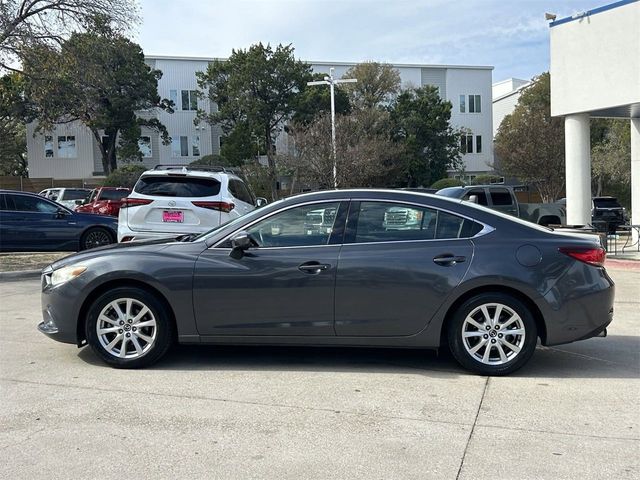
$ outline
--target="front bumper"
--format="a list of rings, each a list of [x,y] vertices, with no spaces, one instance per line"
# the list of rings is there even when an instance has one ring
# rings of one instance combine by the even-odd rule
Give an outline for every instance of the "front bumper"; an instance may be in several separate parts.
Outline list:
[[[82,293],[72,281],[63,284],[56,287],[52,287],[47,278],[51,271],[45,270],[42,276],[41,304],[43,321],[37,325],[38,330],[52,339],[64,343],[79,344],[78,331],[78,322]]]

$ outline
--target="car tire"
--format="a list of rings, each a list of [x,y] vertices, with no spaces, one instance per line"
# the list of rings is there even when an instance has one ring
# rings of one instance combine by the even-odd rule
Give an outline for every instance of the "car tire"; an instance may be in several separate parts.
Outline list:
[[[111,290],[98,297],[89,308],[85,323],[85,330],[88,343],[96,354],[109,365],[118,368],[140,368],[149,366],[158,361],[167,351],[172,344],[174,335],[173,324],[164,304],[157,296],[141,288],[133,287],[124,287]]]
[[[80,250],[86,250],[112,244],[116,242],[114,235],[110,231],[105,228],[99,227],[91,227],[82,234],[80,241]]]
[[[514,372],[527,363],[535,351],[537,340],[537,330],[536,323],[530,310],[523,302],[511,295],[496,292],[478,294],[465,301],[454,313],[447,330],[448,345],[454,357],[464,368],[482,375],[499,376]]]

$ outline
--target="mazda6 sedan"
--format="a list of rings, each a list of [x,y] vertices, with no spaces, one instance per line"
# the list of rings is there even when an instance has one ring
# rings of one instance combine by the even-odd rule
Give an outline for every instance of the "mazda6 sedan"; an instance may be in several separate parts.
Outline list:
[[[431,349],[448,347],[459,363],[467,369],[486,375],[503,375],[519,369],[532,357],[538,340],[544,345],[555,345],[604,335],[613,315],[614,284],[603,266],[605,254],[596,235],[557,232],[467,202],[416,192],[393,190],[334,190],[301,195],[268,205],[203,234],[113,245],[76,254],[48,266],[42,273],[42,321],[37,328],[53,339],[82,346],[88,344],[109,366],[130,368],[148,366],[161,358],[175,341],[184,344],[243,344],[405,347]],[[329,224],[309,229],[309,220],[320,212],[332,212]]]

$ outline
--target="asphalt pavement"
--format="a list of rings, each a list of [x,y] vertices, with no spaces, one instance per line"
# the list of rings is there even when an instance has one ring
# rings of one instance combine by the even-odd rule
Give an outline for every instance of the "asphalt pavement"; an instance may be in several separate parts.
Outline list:
[[[228,347],[177,347],[157,366],[141,371],[115,370],[102,365],[89,349],[49,341],[34,328],[40,319],[39,280],[0,282],[0,478],[23,479],[87,478],[326,479],[640,479],[640,270],[609,268],[617,286],[615,317],[608,336],[551,348],[539,347],[529,365],[510,377],[488,378],[463,372],[449,356],[427,351],[372,349]]]

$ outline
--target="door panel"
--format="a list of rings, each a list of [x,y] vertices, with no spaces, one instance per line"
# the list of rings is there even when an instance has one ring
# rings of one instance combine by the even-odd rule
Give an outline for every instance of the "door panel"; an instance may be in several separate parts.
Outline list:
[[[213,248],[204,252],[196,262],[193,289],[194,308],[199,334],[207,335],[334,335],[334,284],[339,244],[313,247],[285,248],[257,248],[248,250],[242,259],[236,260],[230,257],[228,249]]]
[[[439,307],[461,281],[472,259],[473,245],[468,239],[455,240],[377,243],[344,245],[341,250],[336,281],[336,334],[340,336],[405,336],[417,333],[424,329]]]

